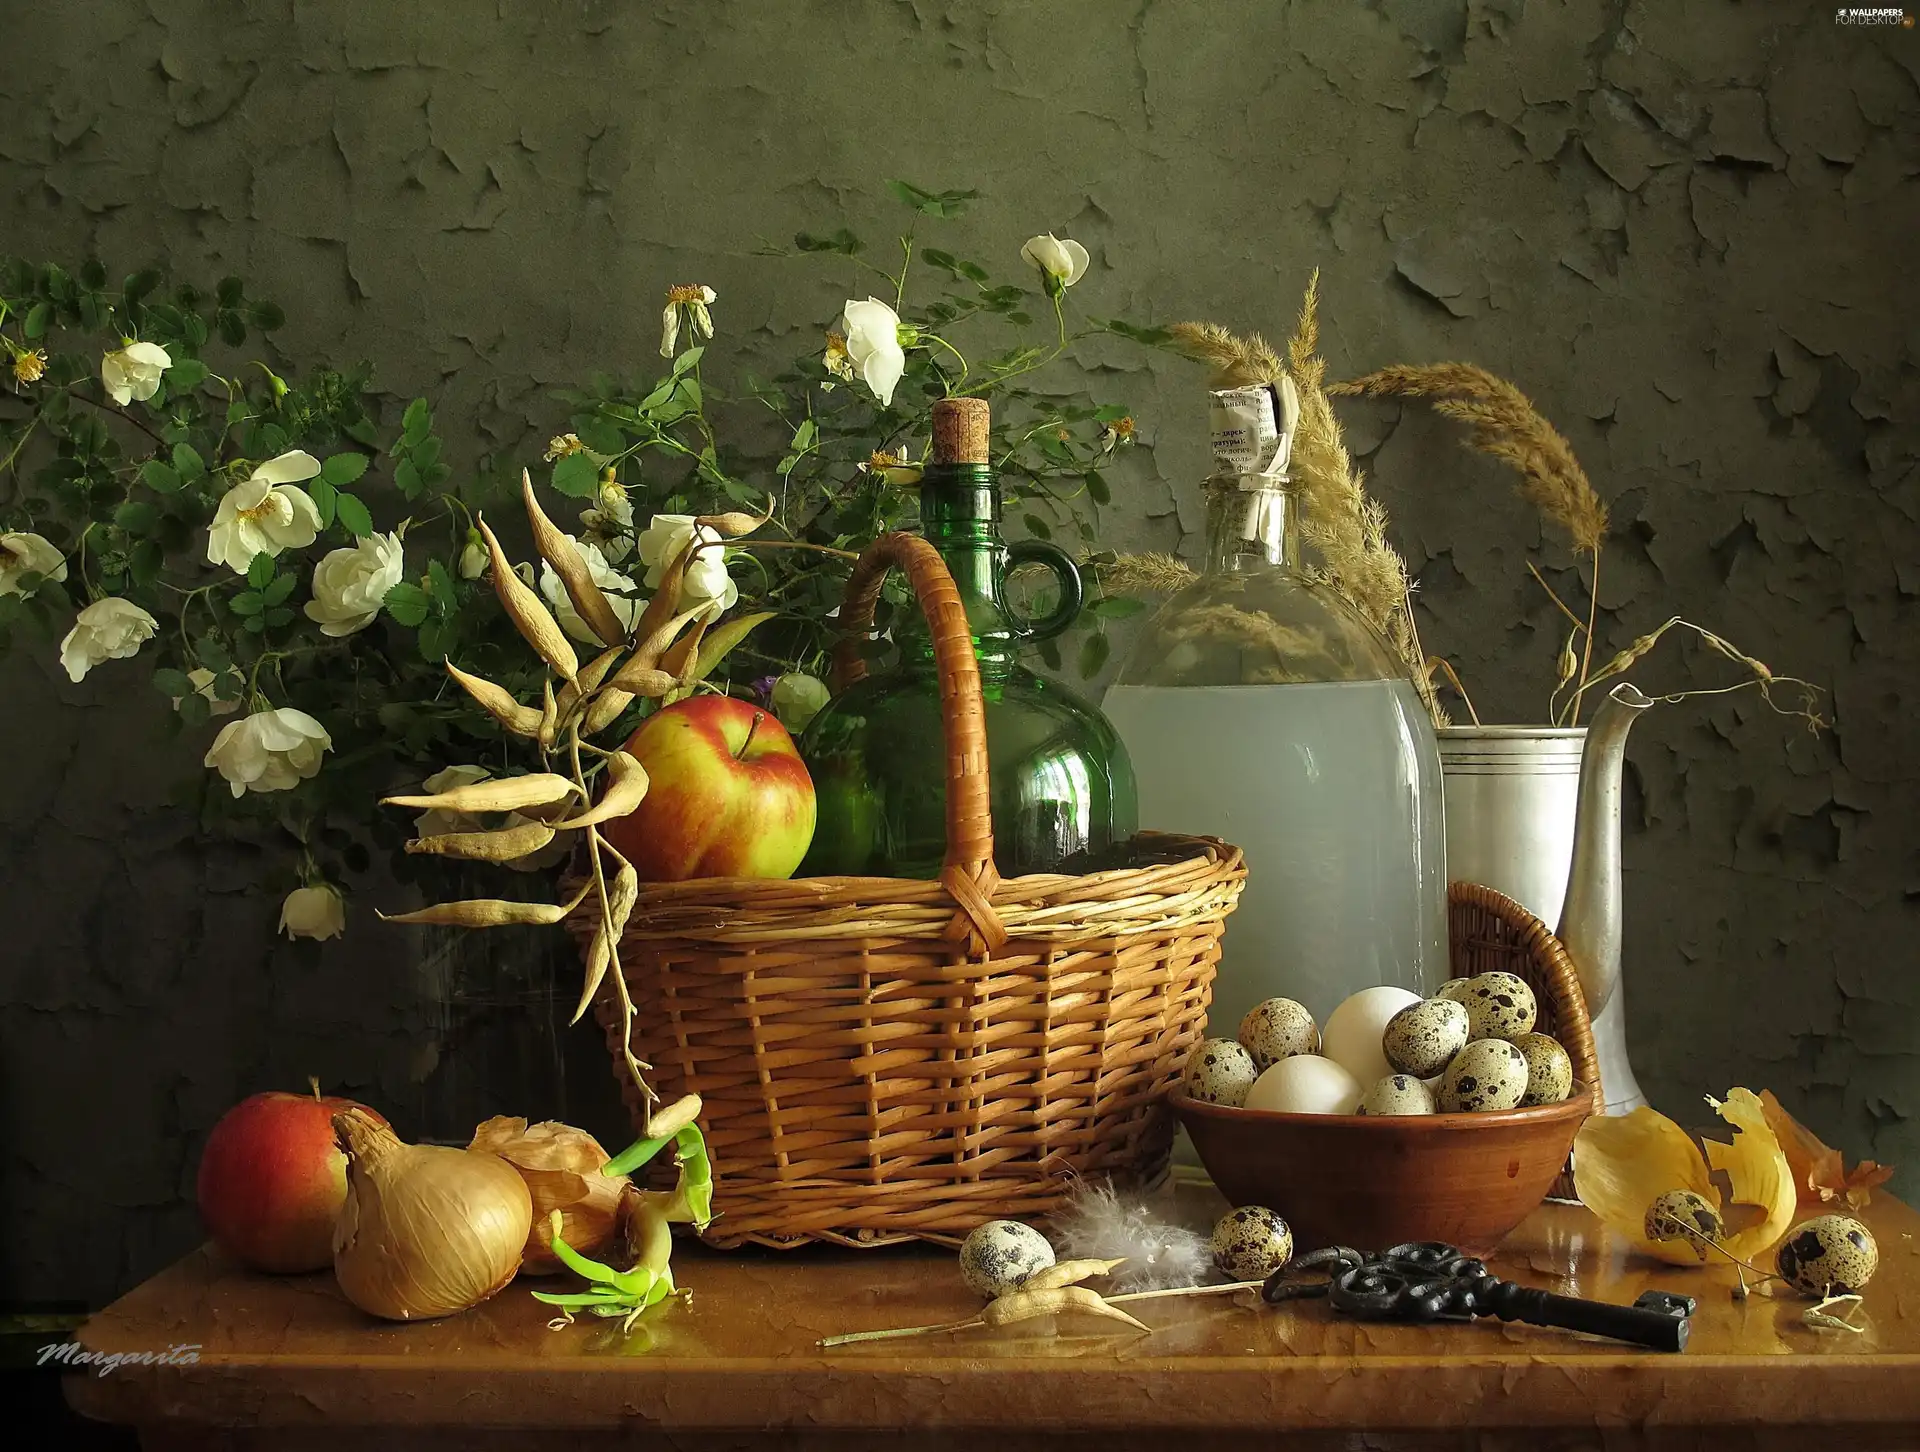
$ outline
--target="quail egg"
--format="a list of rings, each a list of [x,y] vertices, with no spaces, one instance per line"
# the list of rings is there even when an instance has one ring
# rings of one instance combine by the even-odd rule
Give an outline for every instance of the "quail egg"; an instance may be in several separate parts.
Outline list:
[[[1557,1040],[1543,1033],[1528,1032],[1511,1040],[1526,1059],[1528,1067],[1527,1089],[1521,1102],[1523,1106],[1537,1106],[1562,1102],[1571,1095],[1573,1075],[1569,1055]]]
[[[1211,1234],[1210,1247],[1215,1267],[1236,1281],[1263,1280],[1292,1258],[1293,1236],[1287,1222],[1272,1210],[1258,1206],[1243,1206],[1232,1211],[1218,1221]]]
[[[1724,1223],[1718,1210],[1698,1193],[1678,1188],[1659,1195],[1648,1208],[1644,1221],[1644,1230],[1648,1239],[1659,1242],[1685,1240],[1700,1260],[1706,1261],[1714,1254],[1701,1237],[1717,1243],[1725,1237]]]
[[[1320,1053],[1321,1033],[1309,1011],[1300,1003],[1284,997],[1269,998],[1257,1005],[1244,1016],[1238,1028],[1237,1041],[1250,1053],[1257,1068],[1263,1071],[1279,1060],[1294,1055]]]
[[[1355,1111],[1359,1115],[1389,1116],[1400,1115],[1426,1115],[1435,1113],[1435,1100],[1432,1092],[1421,1079],[1405,1074],[1394,1074],[1380,1079],[1362,1096]]]
[[[1469,1042],[1446,1068],[1438,1100],[1440,1112],[1447,1113],[1509,1110],[1518,1106],[1527,1088],[1527,1060],[1518,1048],[1501,1039],[1479,1039]]]
[[[1470,1037],[1474,1039],[1514,1038],[1533,1029],[1537,1018],[1537,1005],[1533,991],[1524,980],[1510,973],[1491,972],[1472,979],[1465,990],[1464,1002],[1468,1010]]]
[[[1830,1213],[1805,1221],[1791,1230],[1776,1252],[1778,1273],[1802,1293],[1817,1298],[1861,1291],[1878,1268],[1878,1248],[1872,1233],[1858,1219]]]
[[[1451,999],[1433,998],[1404,1007],[1387,1022],[1381,1044],[1386,1060],[1395,1073],[1423,1079],[1437,1076],[1469,1040],[1467,1008]]]
[[[1457,977],[1445,981],[1432,997],[1457,1001],[1464,1003],[1466,988],[1473,981],[1470,977]]]
[[[967,1287],[991,1300],[1016,1289],[1035,1273],[1055,1265],[1055,1251],[1042,1233],[1018,1221],[996,1220],[980,1225],[968,1235],[960,1250],[960,1269]]]
[[[1235,1108],[1242,1106],[1260,1071],[1254,1056],[1239,1043],[1231,1040],[1207,1039],[1195,1048],[1188,1058],[1183,1077],[1183,1086],[1190,1099]]]

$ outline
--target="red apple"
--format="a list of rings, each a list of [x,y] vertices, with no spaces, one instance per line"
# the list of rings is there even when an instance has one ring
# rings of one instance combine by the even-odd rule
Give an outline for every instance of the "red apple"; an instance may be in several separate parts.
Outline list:
[[[337,1145],[331,1118],[356,1102],[349,1099],[319,1096],[317,1084],[309,1095],[272,1091],[251,1096],[226,1112],[211,1132],[198,1169],[197,1195],[201,1216],[216,1242],[247,1266],[268,1272],[295,1273],[319,1270],[331,1264],[333,1227],[346,1195],[346,1158]]]
[[[624,746],[647,770],[650,784],[645,799],[629,816],[609,821],[601,830],[645,882],[679,881],[699,877],[787,878],[805,856],[815,827],[815,795],[811,778],[789,733],[769,711],[739,699],[707,693],[661,709],[643,722]]]

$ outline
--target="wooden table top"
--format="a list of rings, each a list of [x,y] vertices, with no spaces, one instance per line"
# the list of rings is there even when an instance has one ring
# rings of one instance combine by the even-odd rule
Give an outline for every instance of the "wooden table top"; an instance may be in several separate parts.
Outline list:
[[[1814,1425],[1820,1445],[1850,1449],[1920,1444],[1920,1214],[1882,1195],[1864,1215],[1879,1240],[1882,1261],[1852,1335],[1805,1327],[1802,1300],[1733,1297],[1730,1271],[1673,1269],[1636,1260],[1581,1206],[1542,1205],[1491,1261],[1497,1272],[1528,1285],[1624,1303],[1652,1285],[1698,1297],[1689,1350],[1676,1356],[1496,1321],[1421,1327],[1340,1320],[1319,1300],[1266,1309],[1249,1294],[1140,1302],[1129,1307],[1153,1333],[1073,1319],[1051,1334],[1015,1327],[819,1350],[816,1339],[841,1332],[955,1320],[978,1313],[949,1253],[926,1248],[717,1253],[687,1244],[674,1262],[691,1304],[668,1303],[624,1338],[615,1323],[583,1320],[557,1330],[520,1282],[465,1316],[405,1326],[371,1321],[345,1302],[328,1274],[283,1279],[249,1274],[202,1248],[94,1316],[79,1337],[90,1350],[136,1352],[197,1343],[199,1362],[69,1375],[68,1399],[89,1416],[142,1426],[149,1447],[254,1446],[239,1429],[256,1429],[261,1447],[337,1446],[339,1428],[387,1429],[407,1447],[542,1445],[502,1429],[555,1428],[553,1445],[577,1445],[580,1431],[650,1431],[680,1446],[715,1430],[833,1434],[834,1447],[868,1446],[861,1433],[916,1428],[916,1452],[954,1434],[989,1432],[997,1449],[1067,1433],[1185,1433],[1183,1445],[1249,1433],[1302,1435],[1311,1446],[1344,1446],[1352,1429],[1418,1429],[1433,1437],[1507,1428],[1527,1448],[1600,1444],[1542,1440],[1538,1428],[1606,1429],[1604,1446],[1809,1446]]]

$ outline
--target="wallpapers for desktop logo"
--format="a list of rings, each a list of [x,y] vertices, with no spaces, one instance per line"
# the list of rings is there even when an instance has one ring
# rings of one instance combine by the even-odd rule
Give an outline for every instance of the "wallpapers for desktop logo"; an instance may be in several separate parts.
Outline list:
[[[1901,8],[1889,7],[1839,7],[1835,13],[1836,24],[1851,26],[1895,26],[1913,29],[1916,19]]]

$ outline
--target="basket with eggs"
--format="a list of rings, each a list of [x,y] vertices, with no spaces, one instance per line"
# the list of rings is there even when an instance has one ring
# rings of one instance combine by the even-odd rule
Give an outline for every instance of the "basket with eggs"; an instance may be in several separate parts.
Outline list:
[[[1597,1058],[1576,972],[1557,939],[1519,905],[1491,888],[1455,883],[1448,898],[1452,978],[1429,999],[1393,986],[1363,989],[1332,1008],[1322,1023],[1292,999],[1269,999],[1247,1014],[1234,1038],[1208,1038],[1191,1053],[1174,1106],[1214,1184],[1236,1205],[1268,1206],[1287,1220],[1301,1249],[1337,1244],[1376,1249],[1415,1240],[1444,1241],[1476,1254],[1489,1251],[1556,1186],[1581,1122],[1600,1106]]]

